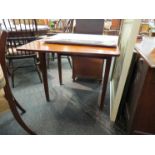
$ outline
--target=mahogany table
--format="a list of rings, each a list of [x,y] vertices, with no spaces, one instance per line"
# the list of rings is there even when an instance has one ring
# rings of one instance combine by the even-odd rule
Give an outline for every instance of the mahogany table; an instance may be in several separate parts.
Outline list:
[[[40,66],[43,78],[44,87],[46,99],[48,101],[50,100],[49,95],[48,81],[47,76],[46,57],[46,53],[54,53],[58,54],[58,62],[59,74],[60,80],[62,80],[61,75],[62,75],[61,70],[61,61],[60,57],[61,55],[72,56],[78,56],[85,57],[96,58],[105,59],[106,61],[105,73],[103,79],[101,91],[101,99],[99,104],[100,108],[100,110],[103,110],[105,96],[108,80],[111,63],[112,57],[120,56],[119,55],[119,53],[118,48],[112,47],[108,47],[81,45],[62,44],[58,44],[46,43],[42,40],[38,40],[19,47],[18,46],[17,50],[24,51],[32,51],[37,52],[39,53],[40,61]]]

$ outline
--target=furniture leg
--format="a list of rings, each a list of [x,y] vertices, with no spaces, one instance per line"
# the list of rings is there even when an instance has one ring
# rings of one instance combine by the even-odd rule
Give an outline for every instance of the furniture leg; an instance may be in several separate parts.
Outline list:
[[[69,56],[67,56],[67,58],[71,68],[72,68],[72,64]]]
[[[55,59],[55,53],[52,53],[52,58],[54,62]]]
[[[26,111],[16,100],[14,97],[14,101],[16,105],[21,111],[22,113],[20,114],[24,114]]]
[[[24,130],[30,134],[35,135],[36,133],[34,132],[25,124],[20,115],[18,112],[17,107],[24,113],[25,111],[15,99],[12,94],[10,90],[9,84],[7,76],[7,70],[5,70],[4,65],[3,67],[3,63],[2,65],[3,69],[5,78],[6,80],[6,86],[4,88],[6,98],[8,101],[10,109],[13,115],[16,120],[21,126]]]
[[[10,61],[11,69],[11,78],[12,86],[14,89],[14,69],[13,60]]]
[[[11,76],[12,86],[14,89],[14,72],[12,72]]]
[[[59,54],[57,54],[58,60],[58,68],[59,80],[61,86],[62,84],[62,73],[61,60],[61,55]]]
[[[11,74],[9,70],[9,67],[7,65],[7,71],[9,76],[11,76]]]
[[[6,97],[8,101],[9,105],[13,115],[18,123],[20,124],[23,129],[27,132],[32,135],[33,135],[37,134],[34,132],[25,124],[20,115],[18,112],[18,109],[17,111],[16,105],[20,105],[19,104],[17,101],[13,100],[13,98],[10,92],[8,92],[7,86],[4,88],[4,91],[7,91],[7,93],[4,94],[7,94]]]
[[[103,81],[101,95],[100,108],[101,112],[103,110],[105,97],[107,86],[110,69],[111,63],[111,58],[108,58],[106,61],[105,73]]]
[[[5,87],[4,88],[5,96],[8,102],[13,115],[18,123],[22,126],[21,127],[30,134],[35,134],[35,132],[34,132],[25,124],[20,115],[18,112],[16,105],[20,105],[18,104],[14,103],[18,101],[15,101],[10,89],[8,77],[6,64],[5,59],[5,46],[7,35],[8,34],[4,31],[3,33],[2,31],[2,41],[0,37],[0,62],[3,72],[6,83]]]
[[[44,87],[46,99],[48,101],[50,101],[49,94],[48,82],[47,77],[47,73],[46,58],[46,53],[42,52],[43,53],[39,53],[40,65],[40,67],[42,74]]]
[[[46,53],[46,59],[47,63],[46,61],[47,65],[47,68],[49,68],[50,62],[50,57],[49,53]]]
[[[11,60],[8,60],[8,62],[6,66],[8,68],[6,68],[9,76],[11,76],[10,69],[9,71]]]
[[[38,74],[39,78],[42,84],[42,80],[40,72],[38,66],[36,57],[34,57],[34,60],[35,68]]]
[[[18,107],[21,111],[22,113],[20,114],[24,114],[26,111],[16,100],[13,96],[14,103],[15,101],[16,107]],[[6,95],[5,96],[6,98]]]
[[[72,78],[74,83],[75,81],[76,76],[75,78],[75,73],[74,70],[75,72],[74,65],[74,59],[73,61],[74,57],[72,57]]]

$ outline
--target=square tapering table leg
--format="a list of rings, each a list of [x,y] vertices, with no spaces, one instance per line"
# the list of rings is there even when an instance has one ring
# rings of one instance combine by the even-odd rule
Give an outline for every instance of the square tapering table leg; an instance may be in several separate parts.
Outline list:
[[[61,86],[62,84],[62,68],[61,65],[62,67],[61,62],[61,55],[59,54],[57,54],[58,60],[58,67],[59,81]]]
[[[47,72],[46,57],[46,53],[44,52],[41,53],[40,51],[39,55],[40,63],[40,67],[42,74],[44,87],[46,99],[48,101],[50,101],[49,94],[48,81],[47,76]]]
[[[109,75],[111,63],[111,58],[109,58],[106,60],[106,64],[104,77],[102,85],[101,96],[100,105],[100,109],[102,112],[104,105],[105,99],[106,89],[107,91],[107,86]]]

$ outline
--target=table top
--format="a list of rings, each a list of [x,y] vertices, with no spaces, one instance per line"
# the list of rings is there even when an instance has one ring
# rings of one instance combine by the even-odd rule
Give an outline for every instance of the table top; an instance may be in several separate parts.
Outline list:
[[[34,41],[30,43],[24,45],[17,48],[18,51],[26,51],[43,52],[52,52],[61,54],[66,55],[84,56],[95,57],[101,58],[107,56],[119,56],[119,52],[118,48],[114,47],[102,47],[96,46],[80,45],[62,44],[45,43],[43,38],[40,40]]]
[[[155,38],[153,37],[144,37],[142,41],[141,42],[136,44],[135,48],[137,51],[144,59],[149,65],[151,68],[155,68]]]

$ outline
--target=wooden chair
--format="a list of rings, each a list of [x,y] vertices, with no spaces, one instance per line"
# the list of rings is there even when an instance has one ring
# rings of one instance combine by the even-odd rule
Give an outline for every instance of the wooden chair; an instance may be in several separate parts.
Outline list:
[[[72,33],[73,31],[73,25],[74,19],[62,20],[64,19],[59,19],[59,20],[55,22],[55,30],[53,30],[53,32],[47,35],[51,36],[54,35],[58,33]],[[48,54],[47,55],[47,65],[49,68],[50,58],[50,54]],[[72,68],[72,65],[71,60],[69,56],[67,56],[67,58],[71,68]],[[52,59],[54,62],[55,58],[55,54],[53,53],[51,55],[52,55]]]
[[[66,24],[65,26],[64,24],[64,28],[63,32],[66,33],[73,33],[73,29],[74,29],[73,25],[74,23],[74,19],[69,19]],[[61,63],[62,55],[61,54],[57,54],[58,60],[58,65],[59,79],[60,85],[62,85],[62,71],[61,66],[62,68]],[[72,63],[70,57],[71,56],[67,56],[67,58],[71,68],[72,68]],[[65,55],[64,57],[66,57]]]
[[[60,85],[62,85],[62,74],[61,69],[62,71],[61,67],[62,68],[61,64],[62,58],[66,58],[67,58],[70,66],[72,69],[72,64],[71,60],[69,56],[65,56],[61,57],[63,56],[61,54],[57,54],[58,61],[58,65],[59,79]],[[64,31],[60,31],[63,33],[72,33],[74,28],[73,26],[74,22],[74,19],[69,19],[65,24],[64,22],[60,25],[63,25],[63,28],[60,29]],[[53,52],[52,57],[53,55],[53,61],[55,59],[55,55]],[[48,62],[47,66],[49,66],[49,58],[46,59],[48,59],[47,64]],[[57,22],[60,24],[61,20],[61,19]],[[49,53],[47,56],[49,57]]]
[[[8,70],[11,76],[12,86],[13,88],[14,86],[14,74],[17,69],[27,67],[32,67],[32,65],[26,65],[20,66],[22,65],[15,67],[14,64],[14,60],[21,59],[26,59],[30,58],[33,59],[34,63],[34,65],[33,65],[38,74],[40,80],[42,83],[42,81],[38,65],[37,53],[32,52],[28,52],[18,51],[17,53],[16,47],[23,45],[27,43],[35,40],[39,38],[38,37],[37,32],[38,32],[37,27],[37,23],[35,19],[18,19],[20,20],[14,19],[3,20],[5,19],[1,20],[3,21],[2,25],[3,25],[2,29],[4,29],[8,32],[7,43],[6,58],[8,61]]]
[[[9,85],[8,75],[6,63],[5,57],[6,43],[7,33],[3,31],[4,32],[0,31],[0,65],[1,65],[4,78],[3,80],[3,82],[5,78],[5,81],[3,85],[4,89],[5,96],[6,102],[6,103],[8,102],[10,109],[13,115],[16,120],[21,126],[26,131],[30,134],[35,134],[24,122],[21,117],[19,113],[18,112],[17,108],[19,108],[22,112],[26,112],[25,111],[20,105],[15,98],[12,93]],[[1,72],[0,74],[2,74]]]
[[[67,33],[73,33],[74,31],[74,19],[69,19],[66,24],[64,28],[64,32]]]
[[[73,33],[74,29],[73,25],[74,23],[74,19],[69,19],[64,27],[64,33]],[[67,58],[71,68],[72,68],[72,64],[71,60],[69,56],[67,56]]]

